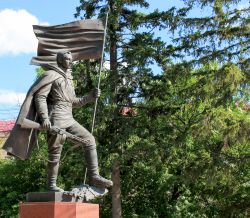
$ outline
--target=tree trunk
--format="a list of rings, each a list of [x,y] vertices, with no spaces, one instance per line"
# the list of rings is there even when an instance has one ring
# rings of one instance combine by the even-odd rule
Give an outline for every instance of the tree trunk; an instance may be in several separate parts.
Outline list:
[[[116,104],[117,102],[117,84],[118,74],[117,55],[117,35],[115,25],[116,24],[112,23],[109,25],[110,37],[110,67],[111,73],[110,77],[111,87],[111,102],[112,104]],[[114,2],[112,1],[110,1],[110,14],[114,14],[115,9],[114,8]]]
[[[121,215],[122,210],[121,207],[121,198],[120,181],[120,164],[118,160],[117,159],[114,163],[112,171],[112,179],[113,183],[112,192],[112,218],[119,218],[123,217]]]
[[[110,66],[111,74],[110,78],[111,86],[111,104],[117,104],[117,86],[118,74],[117,53],[117,37],[116,28],[114,23],[113,23],[109,25],[110,39]],[[120,164],[118,160],[117,159],[114,163],[112,171],[112,179],[113,183],[112,192],[112,217],[115,218],[121,218],[122,216],[121,199],[120,178]],[[115,14],[115,2],[114,0],[110,0],[109,2],[110,10],[110,14]],[[114,119],[116,116],[116,114],[114,114]]]

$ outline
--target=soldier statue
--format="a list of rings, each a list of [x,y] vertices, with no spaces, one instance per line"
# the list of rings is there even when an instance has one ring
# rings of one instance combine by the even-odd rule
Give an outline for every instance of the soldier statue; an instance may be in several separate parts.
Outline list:
[[[51,134],[50,129],[55,126],[81,139],[86,143],[83,144],[89,179],[89,185],[101,188],[111,187],[113,185],[112,181],[104,178],[99,175],[98,168],[98,162],[95,139],[91,133],[77,122],[73,117],[72,112],[72,108],[76,107],[80,107],[88,103],[93,101],[100,96],[100,89],[95,89],[85,96],[78,98],[76,97],[73,84],[71,72],[72,56],[70,52],[59,52],[56,56],[57,66],[52,67],[45,72],[32,86],[28,92],[20,111],[19,116],[11,134],[4,145],[4,149],[11,154],[24,160],[28,158],[37,140],[38,131],[35,129],[31,129],[23,128],[23,124],[26,119],[40,123],[42,128],[48,130],[48,151],[49,155],[48,160],[48,176],[47,185],[48,191],[57,192],[63,192],[63,190],[56,185],[60,158],[63,144],[66,138],[64,134]]]

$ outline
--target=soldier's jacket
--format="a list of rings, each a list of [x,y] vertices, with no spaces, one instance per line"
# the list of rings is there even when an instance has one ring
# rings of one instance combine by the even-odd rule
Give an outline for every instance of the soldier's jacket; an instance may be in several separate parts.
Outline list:
[[[28,92],[20,110],[16,123],[14,127],[4,145],[3,149],[15,156],[23,160],[28,159],[33,148],[36,143],[37,139],[38,131],[33,129],[27,129],[21,128],[24,117],[33,121],[37,121],[41,118],[47,118],[49,111],[51,118],[52,124],[56,124],[60,127],[63,127],[63,125],[67,125],[73,122],[72,111],[72,106],[79,106],[85,103],[87,97],[80,98],[76,98],[71,78],[67,78],[67,76],[62,70],[55,68],[55,69],[47,71],[32,85]],[[62,86],[67,86],[67,89],[61,90]],[[64,107],[62,103],[67,103],[68,106]],[[60,110],[53,108],[54,107],[61,107]],[[46,105],[48,100],[48,106]],[[67,118],[62,120],[61,118]]]
[[[70,71],[64,75],[66,76],[61,76],[51,83],[43,87],[37,91],[34,97],[36,107],[39,117],[43,120],[50,119],[51,123],[56,126],[63,129],[68,127],[72,125],[75,121],[72,114],[72,108],[81,106],[85,103],[92,100],[86,96],[79,98],[76,97],[75,93],[72,79],[73,79]]]

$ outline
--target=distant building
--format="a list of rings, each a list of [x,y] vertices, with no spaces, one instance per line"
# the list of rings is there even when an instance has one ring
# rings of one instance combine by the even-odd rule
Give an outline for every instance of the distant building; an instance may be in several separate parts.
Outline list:
[[[10,132],[14,126],[15,122],[15,120],[12,120],[8,121],[0,121],[0,158],[4,158],[6,156],[6,152],[5,151],[1,149],[5,141],[9,135]]]

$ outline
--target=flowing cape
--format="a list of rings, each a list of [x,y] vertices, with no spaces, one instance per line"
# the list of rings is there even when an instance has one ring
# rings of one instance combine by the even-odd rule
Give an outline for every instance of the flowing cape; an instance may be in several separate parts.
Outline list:
[[[61,73],[57,72],[53,70],[49,70],[44,73],[31,87],[27,94],[25,99],[20,110],[17,120],[10,134],[3,147],[7,152],[23,160],[28,159],[35,144],[37,140],[37,134],[38,134],[37,130],[21,128],[24,117],[25,118],[35,121],[38,119],[34,102],[34,96],[37,91],[43,87],[51,83],[60,77],[61,77]]]

